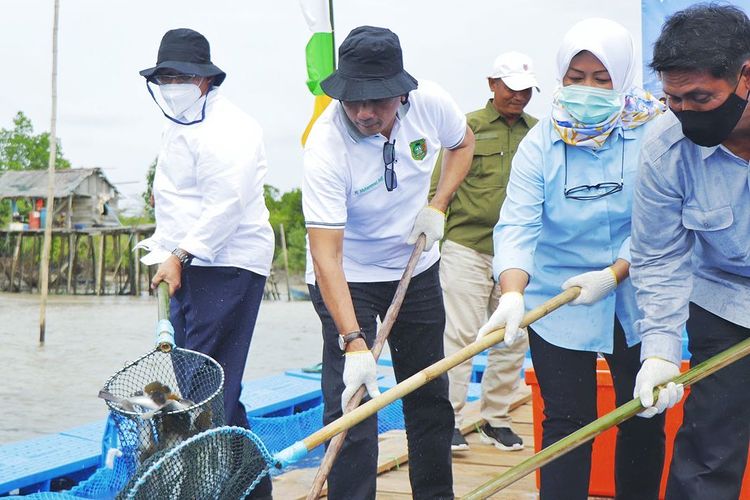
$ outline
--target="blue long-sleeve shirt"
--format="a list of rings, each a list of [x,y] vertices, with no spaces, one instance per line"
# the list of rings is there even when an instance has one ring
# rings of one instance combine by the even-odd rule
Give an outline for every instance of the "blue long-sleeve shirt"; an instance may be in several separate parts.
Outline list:
[[[607,267],[620,258],[630,261],[629,241],[632,194],[637,170],[639,149],[646,129],[652,127],[652,122],[631,130],[615,129],[601,149],[564,145],[548,118],[540,121],[526,136],[514,157],[506,197],[493,236],[495,253],[492,270],[497,278],[505,269],[518,268],[529,274],[530,280],[525,292],[526,309],[533,308],[560,293],[562,283],[574,275]],[[593,305],[562,307],[534,323],[533,328],[546,341],[563,348],[611,353],[613,349],[613,327],[616,314],[625,331],[628,345],[635,345],[639,340],[634,324],[639,317],[631,280],[625,280],[615,291]],[[564,194],[566,153],[568,187],[619,181],[622,174],[624,180],[622,191],[594,200],[578,200],[566,198]]]
[[[631,276],[637,291],[637,300],[644,317],[637,325],[643,341],[641,358],[659,357],[679,364],[681,356],[681,333],[688,317],[688,306],[691,301],[712,313],[743,327],[750,327],[750,164],[723,147],[701,147],[684,137],[680,124],[673,113],[669,112],[658,119],[643,148],[638,180],[634,197]]]

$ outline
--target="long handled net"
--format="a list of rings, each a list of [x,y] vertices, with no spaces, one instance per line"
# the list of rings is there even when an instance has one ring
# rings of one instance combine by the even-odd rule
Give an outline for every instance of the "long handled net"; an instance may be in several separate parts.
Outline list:
[[[167,318],[169,299],[166,286],[162,285],[158,289],[159,303],[159,322],[157,328],[157,348],[121,369],[108,380],[98,395],[106,401],[117,431],[117,447],[121,455],[117,460],[121,469],[125,463],[125,479],[141,475],[146,467],[177,445],[209,429],[224,425],[223,369],[215,360],[201,353],[174,347],[172,327]]]

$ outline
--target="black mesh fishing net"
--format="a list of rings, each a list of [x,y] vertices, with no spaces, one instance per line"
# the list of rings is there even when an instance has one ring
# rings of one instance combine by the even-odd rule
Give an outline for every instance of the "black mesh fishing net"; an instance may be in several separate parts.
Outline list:
[[[223,395],[223,370],[215,360],[201,353],[178,348],[166,353],[156,349],[128,365],[109,379],[99,395],[106,401],[115,422],[122,456],[117,459],[126,462],[131,477],[139,477],[154,460],[184,441],[207,430],[224,424]],[[154,498],[171,498],[167,496]]]
[[[244,498],[257,484],[267,472],[272,459],[265,447],[256,436],[246,429],[237,427],[220,427],[202,433],[189,439],[170,449],[160,452],[144,462],[138,475],[134,476],[120,494],[117,499],[155,500],[160,499],[182,500],[207,499],[235,500]]]

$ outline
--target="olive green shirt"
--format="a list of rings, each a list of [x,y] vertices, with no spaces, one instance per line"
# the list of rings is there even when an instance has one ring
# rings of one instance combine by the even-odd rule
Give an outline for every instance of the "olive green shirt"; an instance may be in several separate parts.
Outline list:
[[[506,196],[506,188],[510,173],[512,159],[522,139],[538,120],[525,113],[510,127],[506,121],[495,109],[491,98],[484,108],[467,114],[467,122],[475,136],[475,149],[472,164],[469,172],[458,189],[448,208],[444,238],[487,255],[493,255],[493,245],[492,234],[499,217],[500,208]],[[440,175],[442,151],[437,160],[432,179],[430,199],[434,194]]]

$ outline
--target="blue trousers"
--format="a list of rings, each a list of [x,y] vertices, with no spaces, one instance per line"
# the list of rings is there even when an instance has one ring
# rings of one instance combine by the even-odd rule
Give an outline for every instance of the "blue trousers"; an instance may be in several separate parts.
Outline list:
[[[248,428],[247,412],[239,399],[243,374],[259,308],[262,298],[266,277],[243,269],[232,267],[211,267],[189,266],[182,272],[182,287],[177,291],[170,304],[170,317],[175,330],[175,343],[179,347],[204,353],[218,362],[224,370],[224,402],[226,424]],[[253,491],[251,497],[268,497],[271,493],[271,481],[267,475]]]
[[[667,485],[666,498],[670,500],[735,499],[739,498],[742,480],[748,457],[748,444],[750,440],[750,391],[747,386],[750,375],[750,358],[743,358],[693,385],[684,405],[684,419],[675,439],[673,456]],[[750,337],[750,330],[730,322],[696,305],[691,302],[687,327],[692,367],[714,355]]]
[[[403,405],[409,457],[409,476],[414,499],[453,499],[450,447],[454,422],[453,410],[448,397],[447,375],[443,374],[404,398]],[[443,358],[443,338],[445,315],[439,277],[438,263],[415,277],[411,281],[398,316],[388,339],[396,378],[400,382]],[[342,448],[328,478],[328,498],[335,500],[366,500],[375,498],[378,453],[377,416],[372,416],[349,430]],[[324,401],[324,423],[329,423],[342,415],[341,396],[344,386],[342,379],[345,359],[338,345],[338,332],[317,286],[309,286],[312,302],[321,320],[324,340],[322,382]],[[376,317],[384,318],[399,282],[348,283],[358,323],[365,331],[367,344],[371,347],[376,336]]]

